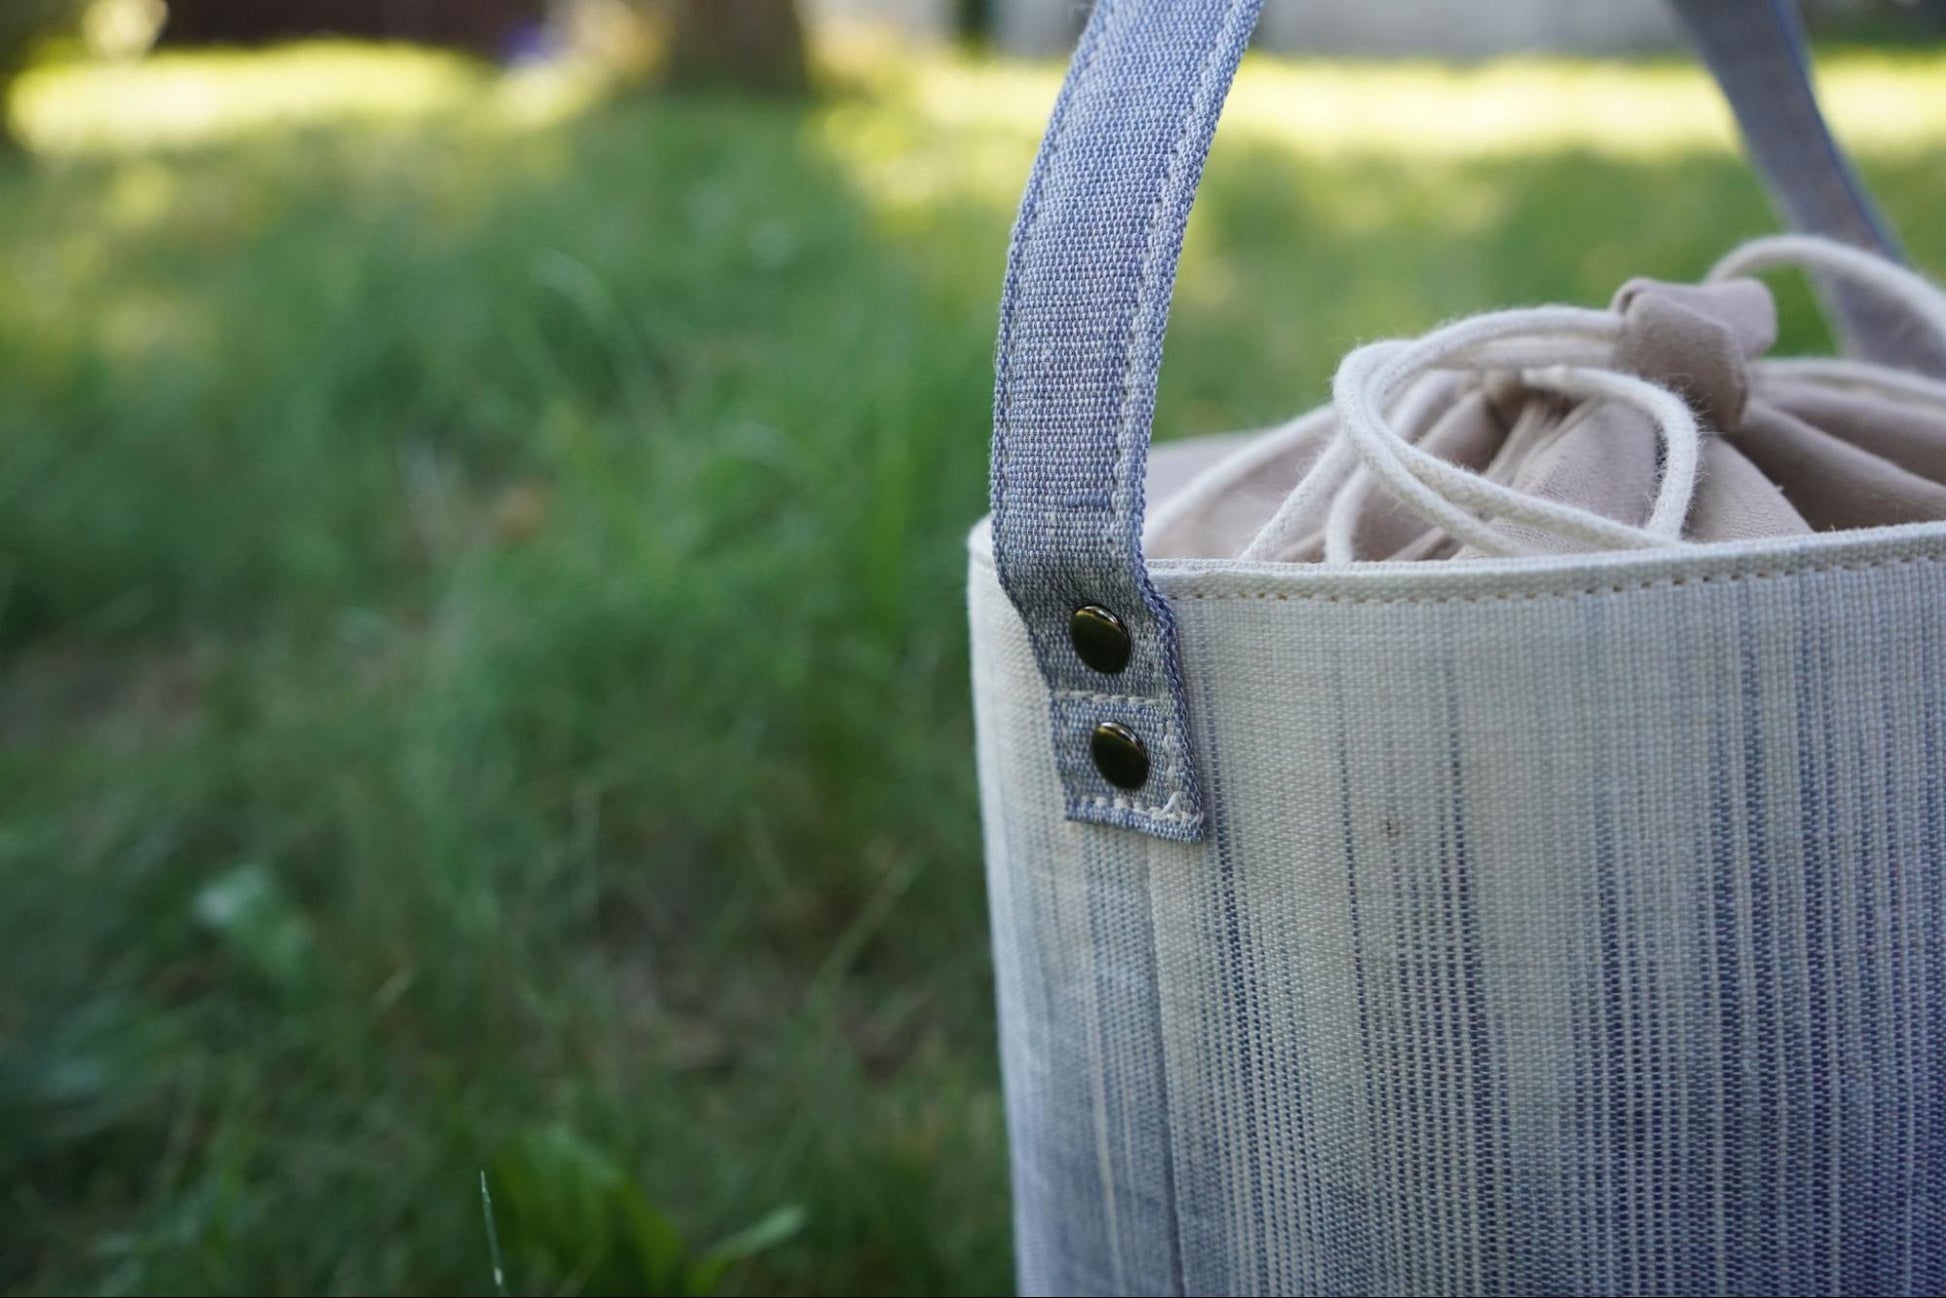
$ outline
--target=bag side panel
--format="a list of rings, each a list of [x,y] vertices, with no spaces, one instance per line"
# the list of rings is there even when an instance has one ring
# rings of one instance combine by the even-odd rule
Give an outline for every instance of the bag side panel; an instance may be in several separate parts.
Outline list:
[[[1023,1289],[1081,1293],[1926,1293],[1946,1291],[1946,550],[1937,538],[1830,556],[1642,570],[1593,563],[1585,580],[1408,576],[1317,587],[1185,573],[1168,578],[1184,633],[1194,740],[1209,772],[1210,842],[1187,846],[1064,821],[1029,647],[990,573],[975,560],[973,597],[979,741]]]
[[[1024,626],[987,563],[973,563],[969,592],[979,764],[1021,1290],[1025,1294],[1153,1294],[1183,1291],[1155,959],[1150,877],[1154,870],[1196,870],[1202,848],[1069,821],[1046,725],[1046,693]]]
[[[1794,572],[1627,584],[1609,571],[1590,589],[1465,598],[1295,598],[1178,598],[1197,744],[1206,761],[1213,861],[1151,879],[1186,1290],[1190,1292],[1493,1293],[1931,1293],[1946,1281],[1946,949],[1946,569],[1935,556]]]

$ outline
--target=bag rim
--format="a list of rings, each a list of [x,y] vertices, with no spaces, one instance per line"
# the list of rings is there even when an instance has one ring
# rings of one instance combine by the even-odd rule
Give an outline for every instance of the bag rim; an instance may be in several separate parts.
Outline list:
[[[1550,597],[1597,596],[1695,584],[1775,579],[1840,570],[1866,571],[1915,563],[1946,564],[1946,519],[1778,538],[1689,544],[1672,548],[1421,562],[1378,561],[1345,566],[1215,559],[1156,559],[1149,565],[1159,590],[1171,600],[1257,599],[1371,603],[1503,602]],[[979,519],[966,540],[971,568],[995,571],[989,516]]]

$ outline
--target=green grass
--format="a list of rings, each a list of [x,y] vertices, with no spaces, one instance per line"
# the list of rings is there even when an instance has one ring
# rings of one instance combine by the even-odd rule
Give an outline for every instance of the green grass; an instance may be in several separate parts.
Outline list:
[[[380,68],[371,52],[299,52],[40,74],[15,104],[40,159],[0,172],[0,937],[0,1287],[34,1291],[491,1291],[478,1177],[488,1173],[511,1291],[581,1292],[715,1284],[707,1246],[757,1225],[766,1245],[721,1276],[747,1292],[995,1292],[1010,1282],[1005,1176],[965,679],[961,538],[983,506],[994,304],[1010,214],[1054,74],[961,62],[858,74],[814,108],[613,100],[427,63],[422,94],[361,95],[318,68]],[[1340,96],[1417,94],[1428,137],[1318,110],[1301,69],[1253,67],[1193,230],[1160,409],[1167,433],[1264,423],[1315,402],[1346,344],[1511,300],[1603,301],[1627,274],[1693,275],[1768,217],[1701,85],[1686,70],[1533,64],[1453,76],[1430,68],[1336,73]],[[1881,191],[1926,265],[1946,266],[1946,58],[1850,59],[1834,73]],[[1585,83],[1624,100],[1573,125],[1541,110]],[[222,111],[172,112],[148,76],[191,86]],[[1786,340],[1816,346],[1821,332],[1793,290]],[[1449,129],[1466,105],[1493,134]],[[1642,124],[1671,94],[1693,110]],[[254,129],[253,96],[281,105]]]

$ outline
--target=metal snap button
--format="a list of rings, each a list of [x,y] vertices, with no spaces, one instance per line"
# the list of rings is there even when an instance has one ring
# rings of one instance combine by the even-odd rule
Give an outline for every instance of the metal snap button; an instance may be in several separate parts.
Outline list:
[[[1132,640],[1121,619],[1113,612],[1099,605],[1089,604],[1076,608],[1071,615],[1069,629],[1071,643],[1076,653],[1086,665],[1103,674],[1118,674],[1127,667],[1132,651]]]
[[[1139,736],[1127,727],[1112,721],[1098,724],[1091,737],[1091,756],[1100,774],[1110,783],[1124,789],[1133,790],[1141,788],[1149,777],[1150,763],[1145,744]]]

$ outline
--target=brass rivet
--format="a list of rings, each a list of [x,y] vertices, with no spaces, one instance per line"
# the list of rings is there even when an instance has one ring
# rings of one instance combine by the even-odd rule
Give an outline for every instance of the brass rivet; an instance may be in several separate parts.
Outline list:
[[[1124,789],[1133,790],[1141,788],[1148,778],[1150,763],[1145,745],[1139,736],[1127,727],[1115,722],[1103,722],[1096,726],[1091,738],[1091,755],[1099,772],[1108,782]]]
[[[1132,650],[1131,637],[1120,618],[1113,612],[1099,605],[1089,604],[1076,608],[1071,615],[1069,627],[1071,643],[1076,653],[1086,665],[1103,674],[1118,674],[1128,666]]]

